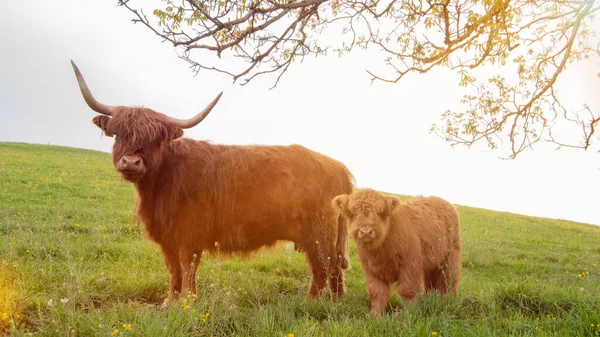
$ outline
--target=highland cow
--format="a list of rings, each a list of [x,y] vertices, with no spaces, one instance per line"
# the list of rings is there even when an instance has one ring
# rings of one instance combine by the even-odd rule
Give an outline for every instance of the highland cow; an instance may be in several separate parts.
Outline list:
[[[84,99],[91,109],[102,114],[93,118],[93,122],[107,135],[116,137],[112,153],[114,166],[124,179],[132,183],[137,193],[135,215],[143,223],[146,236],[160,246],[170,277],[169,295],[163,305],[180,293],[196,292],[196,273],[202,252],[218,250],[224,254],[237,254],[245,256],[265,246],[271,246],[280,240],[292,241],[305,252],[312,271],[312,280],[309,290],[309,297],[320,297],[329,277],[331,290],[337,294],[344,294],[343,270],[349,266],[347,226],[331,206],[331,199],[337,195],[351,192],[353,187],[351,173],[342,163],[299,145],[281,146],[234,146],[213,144],[181,137],[184,129],[193,127],[205,118],[220,98],[221,93],[198,115],[188,120],[175,119],[147,108],[105,105],[95,100],[77,67],[72,63]]]
[[[459,217],[453,205],[438,197],[414,198],[403,204],[397,197],[383,195],[375,190],[365,189],[349,195],[345,194],[335,197],[332,201],[333,206],[347,221],[351,234],[355,240],[359,259],[363,269],[371,302],[370,316],[383,314],[390,298],[390,286],[396,282],[396,291],[406,302],[413,302],[416,294],[431,290],[437,290],[441,293],[446,293],[449,289],[457,295],[460,275],[460,257],[461,253],[459,231]]]

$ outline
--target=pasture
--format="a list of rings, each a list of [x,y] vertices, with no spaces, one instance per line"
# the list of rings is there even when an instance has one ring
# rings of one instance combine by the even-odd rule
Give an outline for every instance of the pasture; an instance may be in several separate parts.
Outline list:
[[[223,259],[217,254],[204,256],[198,272],[198,297],[189,296],[163,310],[157,308],[168,293],[168,273],[156,245],[143,239],[141,226],[133,220],[134,192],[132,185],[121,180],[112,165],[109,154],[72,148],[10,143],[0,143],[0,335],[29,336],[305,336],[594,336],[600,335],[600,228],[572,222],[544,219],[459,206],[463,251],[460,296],[429,294],[418,299],[416,304],[407,305],[394,295],[384,317],[373,319],[368,317],[369,301],[353,241],[350,245],[352,269],[346,272],[347,296],[335,301],[329,294],[319,301],[308,300],[307,293],[310,277],[304,255],[294,251],[291,244],[284,244],[274,252],[262,252],[251,260]]]

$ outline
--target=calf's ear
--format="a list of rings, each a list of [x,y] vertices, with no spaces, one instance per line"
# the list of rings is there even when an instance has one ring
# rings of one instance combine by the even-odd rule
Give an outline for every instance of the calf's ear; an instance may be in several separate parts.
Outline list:
[[[348,199],[348,195],[346,194],[336,196],[332,201],[332,204],[333,208],[342,214],[344,214],[344,209],[346,208]]]
[[[110,120],[110,117],[101,115],[102,116],[95,116],[92,120],[94,124],[104,131],[105,135],[109,137],[113,137],[114,135],[113,133],[108,130],[108,124]]]
[[[401,203],[400,199],[394,196],[388,196],[387,200],[389,207],[390,213],[393,213]]]

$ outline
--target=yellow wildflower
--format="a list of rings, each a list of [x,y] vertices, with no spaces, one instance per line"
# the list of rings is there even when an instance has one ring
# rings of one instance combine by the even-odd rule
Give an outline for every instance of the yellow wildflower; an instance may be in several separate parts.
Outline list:
[[[126,323],[122,324],[122,327],[126,330],[131,330],[132,328],[131,324],[124,324]]]
[[[113,336],[117,336],[119,332],[119,330],[118,329],[114,329],[114,331],[112,333]]]
[[[431,332],[431,336],[437,336],[437,332],[433,331]]]
[[[293,333],[289,333],[288,336],[289,337],[294,337],[294,334]]]

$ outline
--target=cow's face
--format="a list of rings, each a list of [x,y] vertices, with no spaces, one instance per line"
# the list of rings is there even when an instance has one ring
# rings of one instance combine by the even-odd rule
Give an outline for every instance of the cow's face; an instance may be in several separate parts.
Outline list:
[[[202,111],[190,119],[178,119],[170,117],[147,108],[116,106],[111,106],[98,102],[91,93],[81,73],[75,63],[71,61],[83,97],[89,108],[103,115],[94,117],[93,122],[108,136],[116,138],[113,148],[113,161],[116,169],[128,181],[137,182],[149,174],[161,164],[162,154],[166,144],[183,135],[183,129],[191,128],[200,123],[210,112],[220,99],[222,92]]]
[[[92,121],[108,136],[115,137],[112,154],[114,166],[124,179],[133,182],[137,182],[161,164],[163,146],[183,135],[183,130],[176,126],[172,125],[164,115],[147,108],[123,107],[115,107],[112,116],[95,116]]]
[[[366,189],[354,193],[350,195],[339,195],[333,199],[332,204],[347,221],[351,235],[353,236],[357,244],[369,248],[377,248],[383,243],[389,231],[390,225],[390,217],[394,209],[400,202],[398,198],[389,196],[385,196],[380,193],[370,189]]]

